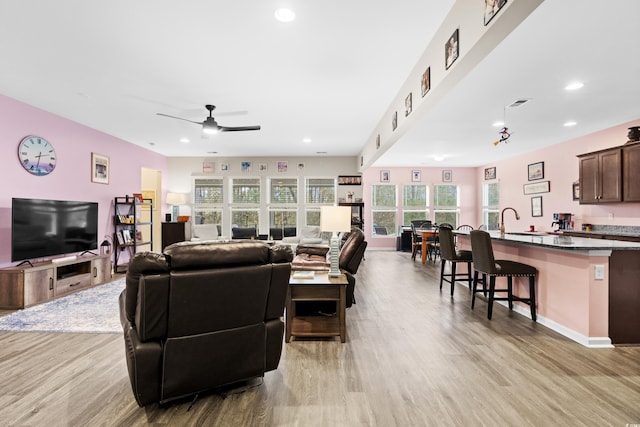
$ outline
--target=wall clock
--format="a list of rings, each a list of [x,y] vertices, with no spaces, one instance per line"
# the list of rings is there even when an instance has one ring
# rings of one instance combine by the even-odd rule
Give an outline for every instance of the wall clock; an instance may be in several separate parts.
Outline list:
[[[18,154],[21,164],[26,171],[37,176],[43,176],[47,175],[53,171],[56,165],[57,157],[53,145],[44,138],[31,135],[24,138],[20,143],[18,147]]]

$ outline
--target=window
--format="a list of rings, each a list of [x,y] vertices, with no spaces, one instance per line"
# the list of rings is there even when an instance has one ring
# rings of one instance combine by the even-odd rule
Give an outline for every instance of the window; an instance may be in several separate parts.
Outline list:
[[[237,178],[231,180],[232,192],[232,198],[231,203],[236,204],[251,204],[260,205],[260,178]]]
[[[297,178],[273,178],[269,180],[269,227],[272,228],[296,227],[297,223],[298,189],[298,182]]]
[[[459,190],[457,185],[434,185],[434,220],[436,224],[449,223],[455,228],[457,227],[460,208],[459,203]]]
[[[320,225],[320,205],[331,205],[335,204],[336,198],[336,180],[333,178],[307,178],[306,180],[305,195],[306,206],[305,213],[306,225]]]
[[[276,179],[271,178],[269,182],[270,194],[269,192],[270,200],[270,204],[295,205],[298,203],[298,181],[296,178]]]
[[[336,200],[336,186],[335,179],[311,178],[306,179],[306,204],[334,204]]]
[[[483,186],[483,198],[482,217],[483,224],[487,225],[487,230],[497,230],[499,227],[499,183],[485,183]]]
[[[259,213],[261,197],[260,190],[260,178],[233,178],[231,181],[231,221],[232,227],[259,227]]]
[[[425,185],[403,185],[403,224],[406,225],[410,224],[412,220],[423,220],[429,218],[428,201],[428,187]]]
[[[383,185],[372,185],[372,220],[374,236],[395,236],[397,227],[396,222],[397,203],[396,186],[385,184]]]
[[[222,206],[224,199],[224,187],[222,178],[193,178],[193,224],[213,224],[222,225]]]

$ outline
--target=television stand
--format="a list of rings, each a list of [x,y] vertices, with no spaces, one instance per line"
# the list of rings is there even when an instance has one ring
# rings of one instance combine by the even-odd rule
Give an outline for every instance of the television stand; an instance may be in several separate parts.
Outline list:
[[[110,281],[112,277],[110,255],[102,255],[80,256],[60,262],[46,262],[33,264],[27,261],[15,266],[0,269],[0,309],[19,309],[31,306],[57,298],[71,293]]]

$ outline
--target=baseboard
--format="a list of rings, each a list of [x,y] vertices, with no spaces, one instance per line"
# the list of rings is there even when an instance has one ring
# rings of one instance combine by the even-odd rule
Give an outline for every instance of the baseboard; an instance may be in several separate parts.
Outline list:
[[[589,337],[577,332],[539,314],[537,316],[536,322],[588,348],[614,348],[609,337]],[[530,310],[528,306],[522,306],[514,303],[513,311],[526,317],[531,319]],[[495,301],[498,303],[506,307],[508,307],[507,303],[503,301]]]

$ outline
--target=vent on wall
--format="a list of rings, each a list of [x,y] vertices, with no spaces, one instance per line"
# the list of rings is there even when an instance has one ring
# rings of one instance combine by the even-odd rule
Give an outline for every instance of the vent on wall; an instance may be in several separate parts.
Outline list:
[[[529,101],[531,99],[519,99],[507,106],[507,107],[511,108],[520,106]]]

